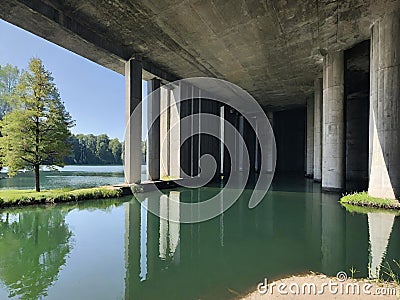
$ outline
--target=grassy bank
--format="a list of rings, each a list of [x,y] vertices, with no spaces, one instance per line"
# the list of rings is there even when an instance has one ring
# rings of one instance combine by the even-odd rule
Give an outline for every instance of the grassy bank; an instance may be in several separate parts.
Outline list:
[[[400,204],[397,200],[377,198],[369,195],[365,192],[360,192],[362,193],[357,193],[345,195],[340,199],[340,203],[344,205],[348,205],[362,207],[367,207],[377,209],[381,209],[400,210]]]
[[[100,187],[96,188],[80,189],[76,190],[68,189],[47,190],[40,192],[36,192],[33,190],[0,190],[0,207],[21,206],[37,204],[43,204],[78,201],[93,199],[116,198],[122,196],[122,190],[120,189],[108,187]]]

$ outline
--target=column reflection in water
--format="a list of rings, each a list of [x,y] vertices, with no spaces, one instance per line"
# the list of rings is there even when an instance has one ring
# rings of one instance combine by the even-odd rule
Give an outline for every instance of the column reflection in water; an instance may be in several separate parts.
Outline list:
[[[395,214],[381,212],[377,213],[368,213],[369,240],[370,245],[369,266],[369,277],[374,279],[379,277],[381,269],[381,265],[385,257],[391,234],[395,218]]]
[[[319,184],[314,182],[312,179],[306,179],[306,197],[305,201],[306,213],[305,227],[306,237],[309,249],[312,258],[310,262],[310,266],[312,270],[320,270],[321,268],[321,205],[321,189]]]
[[[146,199],[134,199],[126,204],[125,247],[126,276],[125,279],[125,299],[130,299],[150,297],[157,297],[159,292],[155,287],[162,276],[162,271],[167,269],[172,265],[178,265],[180,262],[180,224],[170,220],[179,220],[180,191],[172,191],[167,195],[163,195],[160,197],[155,193],[146,193]],[[148,211],[149,206],[161,216],[161,219]]]
[[[322,236],[321,240],[322,266],[322,272],[329,275],[334,275],[340,271],[345,271],[345,253],[346,249],[345,244],[345,215],[343,210],[338,203],[340,195],[333,193],[322,193],[321,222],[322,230],[321,234]]]
[[[174,262],[179,264],[180,256],[179,246],[180,236],[180,223],[171,221],[172,220],[179,220],[179,210],[180,192],[174,191],[169,192],[169,198],[165,195],[160,196],[160,223],[159,250],[160,252],[159,257],[164,260],[173,259]]]

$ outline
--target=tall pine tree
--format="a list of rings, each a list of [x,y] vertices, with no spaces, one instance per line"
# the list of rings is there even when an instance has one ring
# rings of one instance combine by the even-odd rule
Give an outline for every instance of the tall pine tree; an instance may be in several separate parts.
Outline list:
[[[74,126],[74,122],[62,103],[59,93],[50,72],[45,69],[40,59],[32,58],[29,64],[29,69],[23,74],[19,83],[16,88],[16,96],[19,107],[11,112],[6,114],[0,124],[2,136],[0,139],[0,149],[2,156],[2,164],[9,167],[9,175],[14,176],[21,169],[26,168],[33,169],[35,173],[36,191],[40,192],[40,179],[39,174],[41,165],[64,166],[63,159],[71,153],[71,146],[67,141],[71,135],[70,128]]]

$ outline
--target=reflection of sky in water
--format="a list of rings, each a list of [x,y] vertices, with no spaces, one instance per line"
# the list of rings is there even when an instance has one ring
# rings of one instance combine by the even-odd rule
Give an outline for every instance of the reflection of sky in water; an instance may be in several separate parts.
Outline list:
[[[123,166],[66,166],[58,171],[50,170],[46,167],[41,173],[41,185],[42,189],[69,188],[85,188],[98,186],[119,184],[124,183]],[[34,189],[34,174],[31,172],[22,172],[11,178],[0,179],[0,189]],[[146,176],[146,168],[143,164],[142,169],[142,180],[145,180]]]

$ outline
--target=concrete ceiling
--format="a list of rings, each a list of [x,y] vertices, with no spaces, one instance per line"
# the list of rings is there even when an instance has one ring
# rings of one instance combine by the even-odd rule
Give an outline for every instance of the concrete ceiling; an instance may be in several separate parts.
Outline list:
[[[1,18],[113,70],[123,74],[125,61],[133,56],[143,58],[146,78],[155,75],[168,80],[198,76],[210,76],[224,79],[234,83],[247,90],[265,108],[274,110],[304,104],[307,97],[311,97],[313,92],[313,80],[321,74],[323,52],[341,49],[348,49],[360,42],[369,38],[371,24],[382,14],[399,4],[399,0],[345,0],[341,1],[327,0],[207,0],[117,0],[113,1],[85,0],[1,0],[0,13]]]

